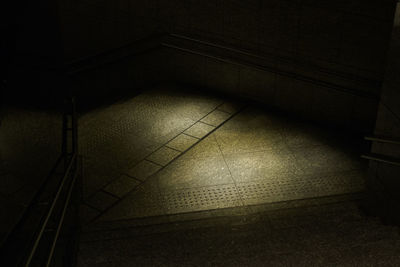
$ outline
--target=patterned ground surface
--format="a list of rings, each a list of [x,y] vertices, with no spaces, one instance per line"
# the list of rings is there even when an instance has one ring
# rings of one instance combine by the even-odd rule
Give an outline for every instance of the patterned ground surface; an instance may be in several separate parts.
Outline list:
[[[82,208],[87,220],[117,220],[252,205],[359,192],[364,190],[364,166],[357,153],[348,141],[328,130],[273,114],[253,105],[229,101],[213,97],[174,90],[170,88],[159,88],[140,95],[132,99],[86,115],[81,120],[81,151],[84,158],[84,180],[85,204]]]

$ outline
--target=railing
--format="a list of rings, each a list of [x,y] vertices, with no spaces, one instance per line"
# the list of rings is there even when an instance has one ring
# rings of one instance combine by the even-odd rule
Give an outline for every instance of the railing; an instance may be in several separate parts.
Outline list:
[[[369,189],[369,196],[364,204],[363,208],[366,213],[372,216],[380,217],[385,224],[394,225],[400,225],[400,217],[398,212],[399,208],[397,187],[393,187],[393,183],[385,177],[385,174],[380,172],[376,169],[372,168],[369,176],[366,181]],[[370,153],[362,155],[362,158],[372,161],[380,163],[387,165],[395,166],[396,167],[400,166],[400,159],[386,155],[374,153]],[[366,136],[364,140],[381,143],[393,146],[400,145],[400,139],[381,136]]]
[[[385,155],[374,153],[370,153],[368,154],[364,154],[361,156],[362,158],[391,165],[400,166],[400,159],[398,158],[393,157]],[[381,136],[367,136],[366,135],[365,140],[374,142],[378,142],[383,143],[395,145],[400,145],[400,140],[396,138],[393,138]]]
[[[2,249],[0,261],[0,266],[72,266],[74,260],[72,255],[65,256],[65,251],[60,253],[57,248],[66,246],[60,250],[70,249],[74,247],[71,237],[77,236],[78,222],[73,220],[78,219],[78,205],[72,205],[74,200],[79,201],[80,196],[77,185],[79,173],[78,147],[77,132],[77,118],[74,100],[72,99],[68,106],[68,111],[63,115],[62,144],[62,152],[55,165],[26,210],[21,218],[7,238]],[[65,224],[67,217],[72,219],[71,228],[67,228]],[[60,236],[68,237],[61,240]],[[59,257],[54,257],[57,251]]]
[[[278,56],[270,54],[252,52],[245,49],[239,49],[232,46],[220,44],[214,42],[206,41],[191,37],[179,34],[167,34],[163,39],[162,46],[181,51],[186,53],[198,55],[237,66],[249,67],[273,73],[294,79],[311,83],[335,90],[359,96],[377,100],[380,99],[374,91],[379,85],[379,81],[351,74],[336,71],[332,69],[328,69],[289,57]],[[285,68],[275,66],[275,61],[285,63],[280,65],[290,64],[290,70],[294,66],[306,70],[309,74],[300,73],[297,71],[290,71]],[[189,42],[193,45],[185,46],[179,41]],[[309,73],[321,73],[318,77]],[[326,79],[327,76],[332,76],[332,80]],[[351,83],[356,83],[358,86],[350,86]],[[360,89],[361,88],[369,88],[368,90]],[[323,79],[320,77],[326,77]],[[342,82],[337,81],[342,80]]]

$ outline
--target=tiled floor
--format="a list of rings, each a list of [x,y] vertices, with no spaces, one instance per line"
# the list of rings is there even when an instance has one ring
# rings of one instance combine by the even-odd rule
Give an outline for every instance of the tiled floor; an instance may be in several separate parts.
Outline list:
[[[218,266],[328,266],[400,266],[400,240],[398,228],[389,226],[383,226],[376,218],[366,217],[359,210],[356,202],[344,202],[346,203],[329,204],[254,213],[243,211],[235,215],[227,213],[223,216],[215,214],[209,218],[178,220],[172,217],[170,223],[154,222],[146,225],[140,224],[115,228],[115,224],[106,230],[86,232],[81,238],[78,266]],[[173,199],[180,203],[185,196]]]
[[[87,115],[81,119],[82,151],[85,162],[84,189],[87,209],[94,210],[86,220],[107,221],[216,209],[236,207],[360,192],[364,190],[363,172],[364,167],[357,152],[348,142],[328,130],[280,116],[256,106],[180,91],[170,88],[158,88],[133,99]]]
[[[328,201],[333,203],[359,197],[356,193],[364,191],[363,172],[365,168],[357,151],[349,141],[333,132],[307,123],[280,116],[255,106],[169,87],[160,87],[133,98],[83,115],[79,121],[80,154],[83,158],[83,181],[84,203],[81,208],[83,228],[79,257],[79,266],[130,266],[134,265],[189,266],[199,265],[230,266],[265,266],[266,261],[271,266],[364,266],[368,265],[399,266],[399,239],[396,229],[382,225],[374,219],[362,216],[354,204],[347,202],[339,207],[324,203]],[[10,109],[3,115],[0,136],[0,206],[1,239],[21,214],[40,181],[47,174],[59,152],[61,120],[59,114]],[[263,217],[265,210],[274,210]]]
[[[377,219],[364,216],[358,207],[364,188],[363,176],[365,167],[359,157],[358,151],[349,140],[331,131],[274,114],[253,105],[245,105],[211,97],[158,90],[146,93],[127,102],[87,115],[83,119],[83,125],[92,125],[81,138],[86,165],[85,186],[85,204],[82,208],[83,231],[81,236],[77,266],[335,266],[400,266],[400,239],[396,228],[382,225]],[[114,121],[109,129],[100,124],[106,117]],[[142,113],[135,114],[135,106],[141,106]]]
[[[15,107],[3,106],[0,111],[0,246],[5,237],[19,219],[40,185],[48,175],[55,162],[60,153],[61,129],[61,115],[53,112],[46,112],[31,108],[24,109]]]

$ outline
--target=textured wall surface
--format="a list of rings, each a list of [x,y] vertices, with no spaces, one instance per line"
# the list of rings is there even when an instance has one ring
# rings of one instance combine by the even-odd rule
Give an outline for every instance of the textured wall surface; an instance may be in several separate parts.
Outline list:
[[[173,0],[169,1],[161,1],[160,18],[165,31],[191,33],[240,47],[248,48],[264,53],[272,53],[326,65],[337,64],[343,68],[355,73],[373,72],[379,79],[385,59],[387,41],[390,36],[395,1],[391,0],[383,1],[376,0],[326,1],[269,0],[265,1],[253,0],[249,1],[221,0],[199,1],[191,0]]]
[[[400,77],[400,2],[397,8],[389,54],[387,69],[383,86],[381,100],[379,106],[378,117],[376,123],[375,134],[400,139]],[[383,163],[370,162],[370,172],[372,180],[372,185],[378,193],[378,198],[381,202],[383,215],[390,217],[396,217],[397,222],[400,223],[400,219],[398,212],[400,205],[400,199],[398,193],[400,189],[400,180],[399,182],[400,167]],[[399,158],[400,158],[400,145],[375,143],[372,148],[372,152]]]
[[[243,1],[221,0],[205,1],[174,0],[161,2],[161,26],[165,32],[173,32],[248,52],[265,58],[263,63],[268,69],[256,69],[208,58],[202,59],[184,52],[175,52],[171,58],[172,68],[178,73],[176,77],[194,77],[194,82],[203,81],[202,85],[253,98],[287,111],[318,120],[348,126],[370,132],[373,126],[381,84],[383,78],[387,49],[392,27],[395,1],[380,1],[376,0],[360,1],[301,1],[291,0]],[[190,50],[198,50],[198,44],[185,46]],[[182,65],[189,65],[190,69],[179,67]],[[193,67],[200,76],[192,73]],[[184,63],[178,62],[181,57]]]
[[[126,80],[126,85],[115,85],[113,78],[100,82],[104,90],[113,90],[117,87],[129,88],[148,81],[166,81],[180,82],[216,89],[226,93],[249,97],[279,108],[308,118],[371,132],[375,121],[377,106],[383,79],[388,45],[390,39],[396,0],[307,1],[289,0],[246,1],[218,0],[202,1],[198,0],[100,1],[87,0],[83,1],[59,0],[59,11],[63,32],[66,61],[78,60],[162,33],[174,33],[212,44],[215,48],[205,47],[196,41],[179,40],[174,43],[178,49],[170,47],[129,63],[135,71]],[[262,65],[268,68],[255,68],[250,64],[237,64],[248,59],[246,52],[262,59]],[[127,71],[121,66],[110,68],[110,72],[119,75]],[[220,60],[227,57],[227,51],[236,58],[232,61]],[[93,74],[92,76],[104,79],[104,75]],[[137,83],[134,76],[143,81]],[[147,71],[143,73],[141,66]],[[109,72],[106,67],[103,72]]]
[[[157,0],[140,1],[130,0],[102,1],[84,0],[86,1],[59,0],[59,12],[64,32],[65,47],[70,58],[88,55],[101,51],[120,46],[128,42],[140,39],[158,31],[188,33],[260,52],[277,54],[330,66],[335,64],[355,74],[367,74],[380,79],[384,64],[388,38],[390,37],[395,0],[375,0],[327,1],[269,0],[265,1],[255,0],[238,1],[234,0]]]
[[[86,0],[82,1],[70,0],[59,0],[59,15],[63,33],[66,61],[70,61],[94,55],[111,49],[118,48],[128,43],[145,38],[157,31],[158,25],[158,0],[149,0],[145,1],[129,0],[102,1]]]

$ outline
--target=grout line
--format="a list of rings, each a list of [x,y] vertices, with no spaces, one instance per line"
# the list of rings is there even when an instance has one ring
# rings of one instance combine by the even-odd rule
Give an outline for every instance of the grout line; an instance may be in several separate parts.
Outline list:
[[[199,140],[202,138],[195,137],[190,135],[183,132],[183,133],[180,134],[183,135],[184,135],[192,137],[198,139]]]
[[[200,120],[196,123],[198,123],[205,124],[210,126],[212,126]],[[213,127],[215,127],[214,125]]]
[[[151,152],[147,155],[141,160],[133,166],[132,167],[132,168],[136,166],[141,162],[145,160],[151,155],[160,149],[165,146],[166,147],[173,149],[181,153],[171,161],[165,166],[162,166],[158,164],[156,164],[162,167],[155,173],[152,176],[160,171],[165,167],[171,163],[173,161],[178,158],[184,153],[187,151],[180,151],[170,147],[166,145],[173,140],[178,136],[183,133],[194,125],[201,120],[216,110],[226,102],[222,102],[219,104],[209,112],[207,113],[188,127],[172,138],[167,141],[166,142],[166,143],[161,146],[154,151]],[[94,196],[97,192],[102,190],[111,183],[117,179],[114,179],[114,180],[110,182],[105,185],[99,190],[93,193],[88,197],[86,198],[88,199]],[[136,178],[126,174],[127,173],[120,173],[120,177],[122,175],[126,175],[129,177],[139,180],[139,179]],[[113,207],[114,205],[107,209],[101,214],[93,219],[93,221],[97,219],[97,217],[99,217],[105,212],[109,209]],[[199,139],[196,143],[189,147],[187,150],[191,149],[191,147],[203,139]],[[144,183],[149,177],[148,177],[143,181],[140,180],[141,183],[140,185]],[[128,194],[134,190],[133,188],[132,190],[127,193]],[[203,137],[205,138],[207,135]],[[214,130],[217,128],[213,129]]]
[[[91,208],[99,212],[100,214],[98,216],[102,214],[103,211],[95,207],[86,201],[82,204],[86,205]],[[96,215],[95,217],[97,217]]]
[[[123,175],[127,176],[128,179],[131,179],[136,181],[140,183],[142,183],[142,181],[134,177],[132,177],[126,174]]]
[[[140,180],[140,179],[130,175],[126,173],[121,174],[124,175],[125,175],[132,179],[134,179],[140,182],[141,183],[145,181]],[[113,183],[111,182],[109,183],[107,184],[109,184]],[[113,181],[115,181],[114,179]]]
[[[200,138],[186,133],[182,133],[184,134],[191,137],[201,140],[202,137],[200,137]]]
[[[105,193],[118,199],[117,202],[120,198],[121,200],[121,198],[115,195],[114,194],[103,189],[102,189],[97,192],[100,192]]]
[[[243,207],[244,205],[244,201],[241,195],[237,186],[237,184],[234,178],[233,177],[232,173],[226,160],[224,154],[223,154],[219,143],[216,137],[215,140],[216,142],[221,155],[230,174],[232,180],[237,192],[238,197],[242,204]]]
[[[169,162],[167,165],[163,166],[157,171],[153,174],[146,178],[146,180],[142,182],[142,184],[149,180],[150,177],[151,179],[155,175],[161,171],[173,162],[179,158],[193,147],[210,135],[231,119],[236,115],[246,108],[246,104],[240,109],[232,114],[225,120],[217,126],[211,131],[202,138],[200,139],[195,143],[189,147],[179,155]],[[137,187],[135,187],[135,188],[126,193],[125,196],[116,201],[114,204],[107,208],[103,211],[90,222],[92,222],[96,220],[109,210],[111,209],[124,199],[127,195],[134,191]],[[158,194],[161,199],[163,196],[161,193],[160,187],[158,191]],[[220,106],[224,104],[224,102],[214,109],[214,110],[218,108]],[[147,156],[147,157],[151,155],[153,152]],[[212,111],[208,113],[209,115]],[[163,208],[162,206],[161,209]]]
[[[182,151],[176,149],[168,146],[167,145],[166,143],[163,147],[166,147],[180,153],[182,153]],[[178,156],[179,156],[179,155],[178,154]]]
[[[169,146],[168,145],[167,143],[165,146],[165,147],[176,150],[177,151],[181,153],[182,153],[184,152],[175,148],[173,148]]]
[[[157,165],[161,167],[164,167],[164,165],[162,165],[153,161],[148,159],[149,158],[146,158],[140,162],[145,161],[147,161]],[[151,155],[150,153],[149,157]]]
[[[213,126],[216,127],[208,133],[203,137],[198,140],[200,141],[198,141],[189,147],[184,151],[182,151],[181,155],[180,155],[171,161],[169,164],[173,161],[180,157],[188,151],[193,147],[199,143],[214,132],[218,129],[228,121],[234,117],[237,114],[245,108],[243,108],[238,111],[230,116],[225,120],[217,126]],[[161,170],[162,169],[158,170],[161,171]]]
[[[233,114],[229,112],[224,110],[219,109],[219,106],[216,110],[230,115]]]
[[[196,121],[188,127],[186,128],[170,139],[168,140],[162,145],[154,151],[151,152],[144,157],[144,159],[140,160],[138,163],[133,166],[132,167],[132,168],[137,165],[143,160],[150,156],[152,154],[160,149],[164,146],[165,146],[170,142],[180,135],[181,134],[182,134],[187,130],[189,129],[198,122],[199,122],[204,118],[210,114],[214,111],[219,107],[223,105],[226,102],[222,102],[222,103],[218,105],[209,112],[207,113],[202,117]],[[177,150],[177,151],[182,152],[182,151]],[[214,125],[213,127],[215,127]]]
[[[202,121],[200,121],[200,122],[205,124],[209,126],[215,127],[219,127],[219,123],[217,126],[215,125],[210,124]],[[228,118],[229,118],[229,117],[228,116]]]

